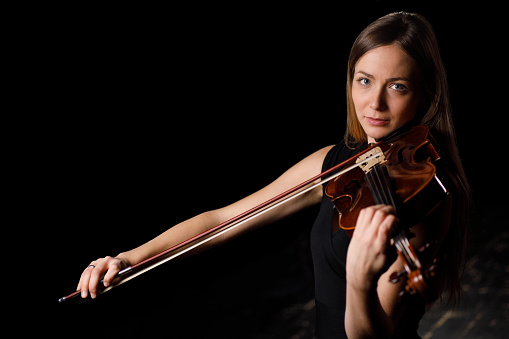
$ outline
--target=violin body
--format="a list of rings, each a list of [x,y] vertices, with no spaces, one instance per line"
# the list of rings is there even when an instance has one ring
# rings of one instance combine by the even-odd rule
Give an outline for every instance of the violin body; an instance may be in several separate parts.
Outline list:
[[[445,196],[445,190],[441,182],[436,177],[436,168],[434,164],[440,157],[428,138],[429,131],[426,126],[420,125],[407,132],[389,140],[380,142],[363,153],[359,158],[351,160],[345,167],[353,164],[360,159],[366,158],[381,150],[384,154],[374,161],[374,165],[369,163],[358,167],[334,179],[327,185],[325,193],[331,198],[339,214],[339,226],[351,236],[355,227],[358,215],[363,208],[376,204],[375,199],[368,186],[366,179],[372,167],[379,165],[385,166],[389,174],[394,192],[397,197],[397,207],[398,217],[408,223],[416,223],[438,206]]]
[[[393,206],[400,221],[398,228],[392,237],[398,254],[403,261],[406,272],[399,273],[398,277],[406,275],[408,279],[406,290],[411,294],[419,293],[426,299],[430,298],[433,293],[428,290],[426,280],[433,276],[434,265],[426,269],[423,268],[415,251],[408,240],[408,230],[439,206],[448,193],[446,188],[437,176],[437,168],[435,163],[441,158],[432,144],[428,126],[418,125],[407,131],[400,134],[395,134],[385,137],[350,161],[345,167],[351,166],[368,158],[372,159],[337,177],[327,185],[325,192],[332,200],[337,211],[332,231],[342,228],[351,238],[353,234],[358,216],[362,209],[375,204],[384,204]]]

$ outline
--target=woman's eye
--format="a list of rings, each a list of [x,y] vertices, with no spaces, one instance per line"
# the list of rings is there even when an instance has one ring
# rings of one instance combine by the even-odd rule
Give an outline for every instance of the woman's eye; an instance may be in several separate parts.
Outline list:
[[[362,85],[366,86],[370,84],[370,80],[366,78],[359,78],[357,81]]]
[[[390,88],[395,90],[398,91],[403,91],[407,89],[407,87],[405,85],[397,83],[394,83],[390,85]]]

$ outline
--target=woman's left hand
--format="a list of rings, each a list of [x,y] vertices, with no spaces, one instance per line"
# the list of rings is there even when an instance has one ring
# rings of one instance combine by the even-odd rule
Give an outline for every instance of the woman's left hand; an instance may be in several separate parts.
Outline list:
[[[361,210],[357,222],[349,247],[347,255],[347,280],[348,284],[358,289],[365,291],[373,290],[377,285],[378,280],[388,266],[388,259],[392,258],[390,246],[390,236],[393,229],[398,220],[394,214],[395,211],[393,207],[386,205],[375,205]]]

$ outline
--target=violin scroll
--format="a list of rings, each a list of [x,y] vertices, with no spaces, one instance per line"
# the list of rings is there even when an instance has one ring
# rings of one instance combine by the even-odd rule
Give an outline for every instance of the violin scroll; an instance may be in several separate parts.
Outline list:
[[[407,272],[406,270],[392,273],[389,278],[389,281],[394,284],[399,283],[402,279],[406,281],[405,289],[400,296],[411,295],[409,296],[418,294],[422,296],[427,300],[434,300],[438,296],[438,292],[436,288],[435,279],[438,269],[438,259],[434,257],[432,264],[426,269],[421,268]],[[433,242],[427,243],[419,249],[419,253],[424,253],[424,252],[432,249],[437,244],[437,240]]]

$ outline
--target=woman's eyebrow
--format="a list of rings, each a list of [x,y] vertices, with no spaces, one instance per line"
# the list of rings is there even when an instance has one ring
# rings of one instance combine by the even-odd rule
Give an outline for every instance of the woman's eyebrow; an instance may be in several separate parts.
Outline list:
[[[373,78],[374,80],[374,76],[366,72],[362,71],[358,71],[357,73],[360,73],[368,77],[369,78]]]
[[[388,82],[402,80],[409,82],[413,82],[412,81],[410,78],[404,77],[392,77],[394,78],[389,78],[385,80]]]
[[[406,77],[392,77],[385,80],[387,82],[402,80],[410,82],[412,82],[410,78]],[[369,78],[375,79],[375,77],[373,75],[363,71],[359,71],[355,73],[357,74],[360,73],[364,75]]]

